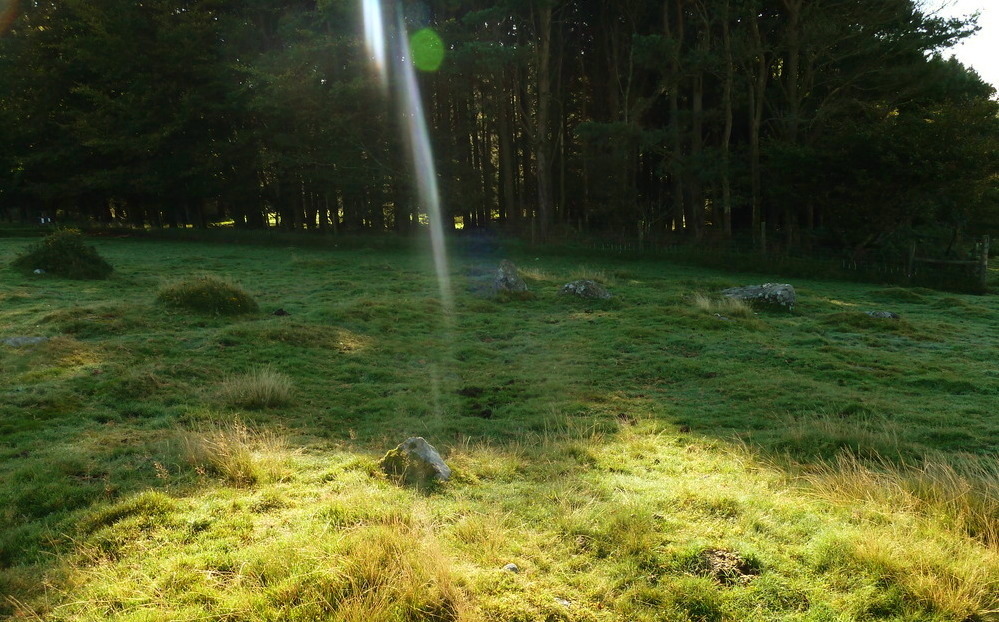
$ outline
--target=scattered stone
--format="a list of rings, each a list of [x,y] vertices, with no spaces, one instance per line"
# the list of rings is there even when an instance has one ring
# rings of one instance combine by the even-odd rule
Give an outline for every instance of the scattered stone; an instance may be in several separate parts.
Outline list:
[[[896,313],[888,311],[869,311],[865,313],[872,318],[885,319],[890,319],[897,320],[901,317]]]
[[[37,268],[33,270],[33,273],[38,275],[45,274],[45,270],[40,268]]]
[[[519,568],[516,564],[512,563],[507,563],[501,570],[512,573],[519,573]]]
[[[777,307],[787,311],[792,311],[796,303],[796,293],[793,286],[789,284],[765,283],[766,284],[729,288],[721,292],[724,296],[743,300],[752,304],[763,306]]]
[[[569,607],[572,603],[568,600],[560,598],[554,598],[555,602],[562,606]]]
[[[559,292],[562,295],[569,295],[569,294],[588,299],[611,299],[611,294],[603,286],[596,282],[588,279],[579,280],[563,285]]]
[[[499,268],[493,282],[493,288],[495,293],[504,292],[514,292],[516,293],[527,292],[527,286],[523,279],[521,278],[515,265],[510,260],[502,260],[499,265]]]
[[[32,345],[37,345],[45,342],[49,340],[49,337],[12,337],[0,340],[4,344],[13,347],[20,347]]]
[[[446,481],[451,477],[451,470],[445,463],[434,447],[421,437],[412,437],[386,453],[378,465],[387,473],[398,477],[405,483],[419,487],[427,487],[435,483]]]
[[[291,314],[282,308],[280,308],[274,312],[273,315],[278,316],[287,316]]]
[[[729,318],[718,313],[714,313],[715,317],[721,320],[730,322],[733,321]]]

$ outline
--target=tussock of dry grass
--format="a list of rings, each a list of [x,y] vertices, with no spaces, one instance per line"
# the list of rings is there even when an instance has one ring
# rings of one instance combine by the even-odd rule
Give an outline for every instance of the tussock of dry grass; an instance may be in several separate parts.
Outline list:
[[[693,308],[705,314],[718,314],[730,318],[751,318],[755,315],[752,308],[746,301],[739,299],[726,297],[718,298],[712,298],[700,293],[692,295],[690,303]]]
[[[999,555],[995,549],[972,550],[956,541],[946,542],[924,538],[914,539],[913,529],[901,523],[890,529],[871,529],[855,532],[848,543],[843,543],[846,565],[854,567],[857,571],[876,577],[881,584],[898,586],[911,598],[953,620],[992,620],[999,610]]]
[[[218,474],[234,486],[247,486],[281,480],[289,475],[288,460],[291,452],[284,440],[270,432],[259,431],[237,419],[231,421],[212,424],[199,432],[188,435],[186,439],[187,460],[200,471]]]
[[[967,457],[956,467],[943,462],[927,460],[918,465],[898,465],[884,461],[863,460],[851,452],[843,452],[836,459],[812,468],[805,477],[815,491],[826,499],[842,503],[858,502],[895,512],[909,512],[923,516],[948,529],[974,537],[999,553],[999,463],[990,459]]]
[[[526,280],[540,282],[556,282],[557,278],[547,271],[536,266],[517,266],[518,273],[520,277]]]
[[[291,378],[269,367],[262,367],[246,373],[232,376],[226,378],[219,389],[219,398],[226,405],[253,409],[282,406],[291,402],[294,390]]]

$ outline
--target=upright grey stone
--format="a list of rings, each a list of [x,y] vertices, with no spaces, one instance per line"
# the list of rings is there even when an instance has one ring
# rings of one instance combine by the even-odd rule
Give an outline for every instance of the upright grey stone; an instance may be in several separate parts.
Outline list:
[[[754,305],[761,306],[777,307],[791,312],[796,304],[796,293],[793,286],[789,284],[766,283],[761,285],[755,285],[725,289],[721,293],[728,297],[744,300]]]
[[[559,292],[562,295],[574,295],[582,298],[593,299],[607,299],[611,298],[611,294],[603,286],[596,282],[591,280],[584,279],[568,283],[562,286]]]
[[[393,449],[387,452],[379,464],[383,471],[399,478],[408,484],[424,488],[437,482],[447,481],[451,475],[451,470],[445,463],[434,447],[421,437],[411,437]]]
[[[516,267],[510,260],[502,260],[493,283],[493,288],[495,292],[526,292],[528,288],[526,284],[519,275]]]

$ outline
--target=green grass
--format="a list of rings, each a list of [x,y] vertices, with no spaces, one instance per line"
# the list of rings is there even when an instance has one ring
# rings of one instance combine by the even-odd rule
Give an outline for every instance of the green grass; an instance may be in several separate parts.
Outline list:
[[[779,274],[741,275],[665,263],[507,250],[531,288],[530,299],[497,299],[484,287],[501,256],[453,255],[454,312],[444,313],[429,256],[403,245],[345,243],[334,249],[109,238],[96,246],[117,269],[108,281],[41,280],[6,268],[0,281],[0,337],[43,336],[51,340],[21,349],[0,345],[0,617],[52,620],[459,620],[463,621],[994,620],[999,616],[999,422],[994,413],[999,391],[999,305],[995,298],[839,282],[793,279],[800,300],[793,314],[723,310],[717,293],[724,287],[781,280]],[[250,285],[259,311],[229,316],[157,303],[162,283],[207,275]],[[430,491],[401,487],[378,469],[378,459],[406,437],[422,435],[442,452],[455,475]],[[614,290],[610,301],[559,298],[559,286],[577,278],[594,278]],[[6,265],[29,241],[0,238],[0,263]],[[895,310],[899,321],[870,319],[868,310]]]

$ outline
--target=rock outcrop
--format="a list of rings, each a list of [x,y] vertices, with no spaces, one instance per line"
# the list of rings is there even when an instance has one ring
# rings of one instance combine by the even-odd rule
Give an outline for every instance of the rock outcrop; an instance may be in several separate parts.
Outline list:
[[[578,297],[589,299],[611,299],[611,294],[603,286],[593,280],[579,280],[563,285],[559,291],[560,295],[574,295]]]
[[[724,296],[743,300],[755,306],[777,308],[788,311],[793,311],[796,301],[796,293],[794,287],[789,284],[765,283],[766,284],[729,288],[721,292]]]

